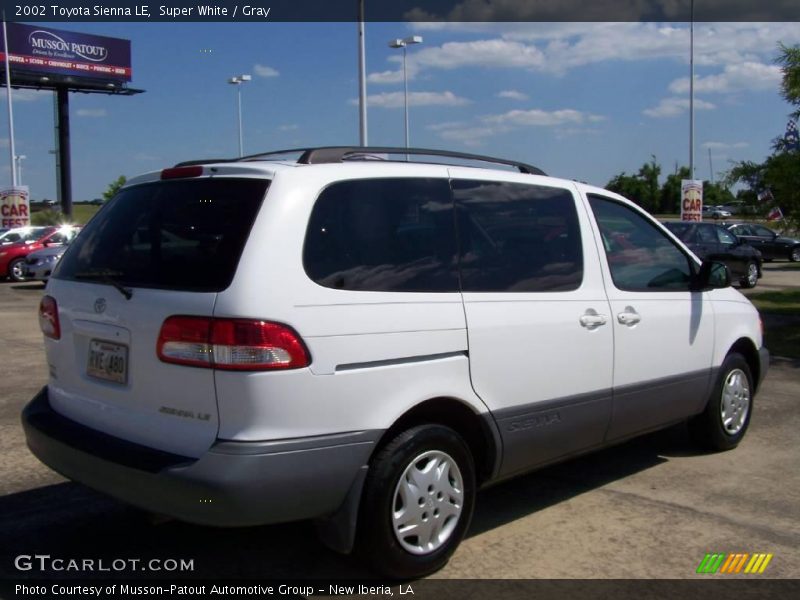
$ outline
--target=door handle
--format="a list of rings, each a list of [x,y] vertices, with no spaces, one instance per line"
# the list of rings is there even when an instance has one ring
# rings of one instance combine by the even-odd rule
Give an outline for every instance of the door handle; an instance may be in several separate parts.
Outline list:
[[[625,310],[617,315],[618,320],[621,324],[629,326],[635,325],[641,321],[641,315],[635,311],[636,310],[629,306],[625,308]]]
[[[591,309],[580,317],[580,324],[588,329],[593,329],[606,324],[608,318],[604,315],[598,314]]]

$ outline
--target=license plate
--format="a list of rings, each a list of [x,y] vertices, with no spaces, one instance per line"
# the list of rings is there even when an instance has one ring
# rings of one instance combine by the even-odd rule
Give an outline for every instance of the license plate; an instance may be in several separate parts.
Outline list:
[[[94,339],[90,340],[87,370],[88,375],[95,378],[122,384],[126,383],[127,379],[128,355],[128,347],[124,345]]]

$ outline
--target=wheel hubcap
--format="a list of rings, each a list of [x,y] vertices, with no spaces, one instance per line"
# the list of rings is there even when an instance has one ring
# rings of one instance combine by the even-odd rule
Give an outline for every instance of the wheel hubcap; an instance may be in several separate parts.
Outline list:
[[[758,278],[758,270],[756,264],[750,264],[748,268],[748,272],[747,279],[750,286],[755,286],[757,282]]]
[[[791,260],[795,262],[800,262],[800,248],[794,248],[791,254]]]
[[[748,378],[741,369],[735,369],[728,374],[723,386],[721,400],[721,417],[723,428],[728,435],[735,435],[743,428],[749,411],[750,401],[750,392]]]
[[[452,534],[459,520],[463,508],[464,496],[463,478],[455,460],[444,452],[435,450],[422,453],[411,461],[401,476],[395,490],[392,517],[393,528],[398,541],[405,550],[416,555],[424,555],[435,551],[444,545]]]
[[[23,267],[21,261],[12,265],[12,277],[15,279],[23,279]]]

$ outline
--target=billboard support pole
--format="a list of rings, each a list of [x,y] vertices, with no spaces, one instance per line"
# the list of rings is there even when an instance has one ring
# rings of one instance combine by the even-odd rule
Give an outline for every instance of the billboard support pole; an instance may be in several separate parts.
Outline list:
[[[5,83],[7,91],[7,107],[9,127],[9,139],[10,161],[12,183],[12,187],[17,187],[17,180],[15,164],[16,157],[13,116],[11,82],[10,63],[8,45],[8,37],[5,16],[5,10],[3,10],[2,16],[5,65]]]
[[[59,178],[61,209],[62,213],[69,221],[72,217],[71,172],[71,165],[69,135],[69,93],[67,87],[58,87],[57,92],[58,108],[57,112],[58,120],[58,151],[60,174]]]
[[[59,151],[59,110],[58,95],[57,91],[53,91],[54,129],[54,148],[51,152],[54,156],[55,160],[56,180],[56,185],[57,203],[59,207],[62,205],[61,178]]]

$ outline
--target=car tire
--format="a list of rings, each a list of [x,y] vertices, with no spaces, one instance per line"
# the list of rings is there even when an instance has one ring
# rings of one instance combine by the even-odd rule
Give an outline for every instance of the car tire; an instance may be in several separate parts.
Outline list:
[[[754,384],[749,365],[741,354],[731,353],[725,359],[719,371],[715,384],[704,411],[689,421],[689,429],[691,436],[696,443],[707,449],[721,451],[733,449],[739,444],[748,429],[753,409]]]
[[[745,267],[745,275],[740,280],[740,286],[743,288],[751,288],[755,287],[758,281],[758,265],[753,261],[749,261]]]
[[[18,258],[11,261],[8,265],[8,277],[11,281],[18,282],[24,281],[24,258]]]
[[[381,575],[395,579],[409,579],[425,576],[443,567],[465,535],[472,517],[476,487],[474,462],[468,447],[460,436],[448,427],[429,424],[411,428],[399,434],[377,453],[371,462],[361,503],[356,542],[356,551]]]
[[[790,261],[795,262],[800,262],[800,246],[796,246],[790,250],[789,259]]]

